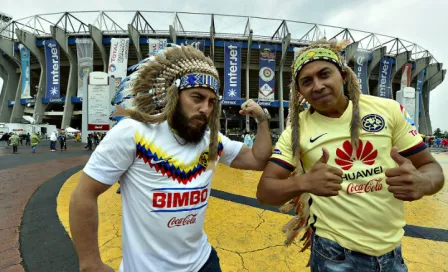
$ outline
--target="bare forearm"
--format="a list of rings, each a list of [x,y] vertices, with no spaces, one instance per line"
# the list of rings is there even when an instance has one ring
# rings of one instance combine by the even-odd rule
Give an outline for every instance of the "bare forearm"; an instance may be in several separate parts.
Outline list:
[[[252,151],[255,158],[260,161],[265,161],[267,162],[272,154],[272,142],[270,134],[268,121],[264,121],[260,123],[259,123],[257,127],[257,132],[254,144],[252,148]]]
[[[101,262],[98,243],[98,212],[97,199],[95,198],[83,196],[77,189],[73,194],[70,201],[69,216],[71,234],[78,256],[81,269],[99,265]]]
[[[265,177],[261,179],[261,180],[258,186],[257,193],[257,197],[258,201],[262,204],[277,206],[280,206],[304,192],[300,183],[297,179],[293,178],[284,179],[284,180]]]
[[[439,164],[434,162],[433,163],[429,163],[424,165],[417,169],[428,179],[428,185],[424,190],[424,194],[427,195],[431,195],[435,194],[440,191],[443,187],[445,178],[444,179],[443,171]]]

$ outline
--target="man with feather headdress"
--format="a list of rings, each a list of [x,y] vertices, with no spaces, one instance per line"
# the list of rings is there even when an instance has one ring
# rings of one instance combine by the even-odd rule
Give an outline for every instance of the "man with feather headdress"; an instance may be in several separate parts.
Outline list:
[[[70,205],[70,228],[79,259],[81,271],[112,271],[100,258],[98,246],[97,197],[119,180],[122,200],[123,257],[120,272],[149,271],[202,271],[221,271],[217,254],[208,241],[203,229],[206,209],[211,190],[211,182],[216,164],[220,162],[234,168],[253,170],[263,170],[272,152],[271,141],[268,124],[269,114],[253,101],[248,99],[242,106],[240,113],[255,118],[258,124],[257,137],[252,150],[240,142],[232,141],[219,132],[220,101],[219,96],[219,75],[211,60],[200,51],[188,46],[175,46],[162,51],[140,65],[127,84],[130,88],[114,97],[118,105],[113,117],[120,116],[124,118],[108,133],[92,155],[84,169],[78,186],[72,195]]]

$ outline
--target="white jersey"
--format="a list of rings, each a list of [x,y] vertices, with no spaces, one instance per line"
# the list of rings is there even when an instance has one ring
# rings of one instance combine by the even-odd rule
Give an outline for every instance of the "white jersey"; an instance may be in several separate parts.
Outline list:
[[[213,171],[205,171],[208,161],[208,149],[210,132],[208,130],[199,144],[180,145],[166,122],[156,125],[148,125],[127,118],[118,123],[106,136],[92,155],[84,169],[85,173],[99,182],[110,185],[120,180],[122,203],[122,240],[123,258],[119,272],[154,271],[197,271],[206,263],[212,248],[203,229],[205,212],[210,194]],[[237,155],[243,144],[229,139],[225,135],[219,134],[218,154],[220,162],[229,166]]]

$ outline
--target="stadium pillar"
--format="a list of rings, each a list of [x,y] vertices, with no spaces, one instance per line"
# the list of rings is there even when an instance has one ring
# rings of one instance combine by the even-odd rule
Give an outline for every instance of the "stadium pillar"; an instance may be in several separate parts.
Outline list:
[[[390,82],[392,93],[391,91],[392,99],[394,99],[394,91],[392,88],[393,80],[398,72],[401,72],[402,67],[410,60],[412,53],[411,51],[407,51],[400,53],[396,56],[395,61],[396,59],[395,63],[392,68],[391,77],[391,82]]]
[[[103,72],[107,73],[108,69],[108,55],[106,52],[104,45],[102,44],[103,36],[101,30],[90,24],[89,25],[89,32],[91,37],[94,42],[94,43],[100,51],[101,57],[102,55],[103,65]]]
[[[442,70],[443,64],[444,63],[432,63],[434,64],[429,64],[426,68],[425,76],[424,78],[424,82],[425,82],[430,80]],[[433,83],[436,81],[432,81]]]
[[[250,99],[250,83],[249,76],[250,66],[250,62],[251,48],[252,44],[253,30],[250,30],[248,36],[248,46],[247,51],[246,70],[246,99]],[[250,130],[250,120],[249,116],[246,116],[246,131],[249,132]]]
[[[384,56],[386,52],[386,47],[381,47],[372,52],[372,60],[369,64],[368,69],[368,82],[370,81],[370,77],[374,69],[379,63],[380,61]],[[379,84],[376,84],[373,90],[368,92],[371,95],[377,95],[378,85]]]
[[[0,54],[0,66],[3,67],[5,77],[3,77],[4,81],[1,95],[0,96],[0,122],[11,122],[11,119],[14,107],[8,107],[8,100],[14,100],[18,90],[19,82],[19,78],[20,78],[16,72],[16,66]],[[16,117],[21,119],[21,115]],[[19,102],[20,105],[20,99]]]
[[[20,104],[21,90],[21,74],[19,74],[17,83],[11,82],[9,79],[8,88],[13,90],[9,90],[14,93],[14,87],[15,89],[15,93],[14,104],[12,108],[12,112],[10,117],[9,122],[13,123],[14,122],[19,122],[21,121],[25,106]],[[0,38],[0,50],[1,50],[14,61],[19,68],[21,67],[20,60],[14,53],[14,40],[4,39]],[[17,76],[17,74],[15,71],[16,66],[8,62],[6,62],[12,65],[14,72],[13,74]]]
[[[177,34],[175,29],[171,24],[169,27],[169,32],[172,43],[177,44]]]
[[[353,58],[358,48],[359,44],[359,42],[353,42],[346,47],[345,52],[345,59],[348,64]]]
[[[61,125],[61,129],[64,129],[70,126],[73,114],[73,110],[74,106],[71,100],[71,96],[76,96],[77,86],[77,81],[78,77],[77,74],[78,68],[77,61],[77,57],[68,45],[68,41],[69,35],[61,29],[53,26],[51,26],[51,32],[52,36],[60,46],[61,50],[66,54],[69,61],[69,71],[68,86],[67,86],[65,103],[63,112],[63,116]]]
[[[424,69],[429,65],[431,58],[429,57],[423,57],[425,58],[416,59],[415,63],[415,67],[412,72],[411,75],[411,81]]]
[[[429,113],[429,98],[430,82],[428,81],[424,83],[422,91],[422,101],[421,105],[422,105],[421,113],[422,113],[420,117],[419,118],[419,132],[425,134],[432,134],[432,128]]]
[[[128,31],[130,39],[132,42],[132,43],[136,49],[136,50],[138,61],[139,63],[142,59],[142,55],[140,47],[140,35],[137,29],[130,24],[128,24]]]
[[[216,60],[214,58],[215,46],[214,42],[215,32],[214,17],[213,13],[211,17],[210,35],[210,57],[212,60],[212,61]]]
[[[290,45],[291,35],[289,32],[283,39],[282,42],[282,55],[280,63],[280,67],[279,88],[279,100],[280,104],[279,111],[279,125],[280,133],[284,131],[285,124],[284,119],[284,115],[283,94],[283,71],[284,65],[288,51],[289,45]]]
[[[23,31],[19,29],[16,29],[16,34],[18,39],[25,47],[29,49],[32,54],[34,54],[39,63],[41,70],[39,81],[37,94],[35,98],[33,117],[36,121],[36,123],[41,123],[43,119],[44,113],[45,108],[42,102],[42,97],[44,97],[46,88],[46,76],[45,59],[43,53],[37,48],[36,43],[36,36],[30,33]],[[17,96],[16,98],[16,104],[17,102]],[[20,98],[19,103],[20,105]]]

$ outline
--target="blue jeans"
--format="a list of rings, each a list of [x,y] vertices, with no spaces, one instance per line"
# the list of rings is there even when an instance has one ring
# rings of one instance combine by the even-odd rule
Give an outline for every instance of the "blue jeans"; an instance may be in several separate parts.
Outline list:
[[[376,257],[353,251],[344,248],[335,242],[319,236],[313,235],[310,264],[312,272],[318,272],[323,271],[327,272],[352,271],[375,272],[403,272],[408,271],[407,267],[403,259],[401,249],[401,244],[396,248],[390,252],[380,256]]]
[[[211,252],[207,261],[203,266],[198,272],[220,272],[222,271],[220,267],[219,257],[218,256],[216,251],[212,246],[212,248]]]
[[[32,145],[32,153],[35,153],[37,146],[38,145],[34,145],[33,147]]]

